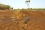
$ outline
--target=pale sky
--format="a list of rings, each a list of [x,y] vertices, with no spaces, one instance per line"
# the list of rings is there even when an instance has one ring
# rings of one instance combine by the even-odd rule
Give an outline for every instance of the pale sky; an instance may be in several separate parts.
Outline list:
[[[27,8],[27,6],[25,2],[27,0],[0,0],[0,3],[5,4],[7,4],[13,7],[14,8]],[[30,8],[45,8],[45,0],[30,0]]]

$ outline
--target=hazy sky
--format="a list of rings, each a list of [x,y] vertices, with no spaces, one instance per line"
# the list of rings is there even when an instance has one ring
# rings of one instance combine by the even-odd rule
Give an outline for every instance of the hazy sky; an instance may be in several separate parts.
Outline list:
[[[27,6],[25,2],[27,0],[0,0],[0,3],[5,4],[7,4],[15,8],[27,8]],[[31,0],[30,3],[30,8],[45,8],[45,0]]]

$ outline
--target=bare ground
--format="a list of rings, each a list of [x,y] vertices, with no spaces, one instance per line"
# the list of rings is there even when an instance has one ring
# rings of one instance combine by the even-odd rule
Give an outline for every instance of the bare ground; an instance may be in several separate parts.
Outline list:
[[[0,30],[45,30],[45,11],[38,11],[40,10],[36,11],[24,10],[16,10],[18,11],[14,10],[0,10]]]

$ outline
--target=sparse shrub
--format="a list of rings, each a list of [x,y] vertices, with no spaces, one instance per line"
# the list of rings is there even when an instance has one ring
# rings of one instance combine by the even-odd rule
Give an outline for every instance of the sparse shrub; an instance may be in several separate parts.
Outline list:
[[[13,8],[14,7],[10,8],[13,9]]]
[[[28,15],[26,15],[23,17],[24,21],[23,19],[25,25],[26,24],[27,24],[30,18]]]
[[[24,17],[24,24],[27,24],[29,20],[29,17]]]
[[[23,29],[26,30],[28,29]]]

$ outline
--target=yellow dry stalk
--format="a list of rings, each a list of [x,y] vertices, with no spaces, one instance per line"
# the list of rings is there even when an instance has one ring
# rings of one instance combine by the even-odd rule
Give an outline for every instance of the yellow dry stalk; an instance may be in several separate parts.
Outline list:
[[[17,10],[14,12],[13,13],[11,18],[15,18],[19,19],[21,16],[21,14],[19,12],[22,10]]]
[[[18,20],[21,16],[21,13],[20,15],[21,10],[17,10],[16,12],[15,10],[15,14]]]
[[[21,10],[18,10],[14,12],[16,13],[14,14],[18,14]]]

